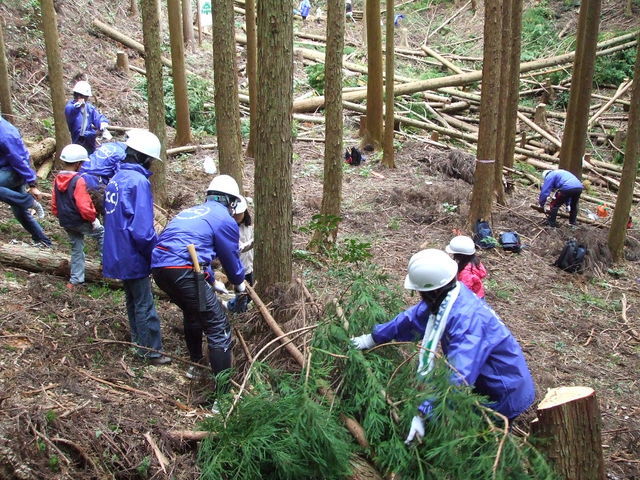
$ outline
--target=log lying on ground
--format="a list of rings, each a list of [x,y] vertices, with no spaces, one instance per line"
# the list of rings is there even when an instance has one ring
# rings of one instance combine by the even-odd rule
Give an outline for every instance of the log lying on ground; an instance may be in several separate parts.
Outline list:
[[[50,137],[44,139],[39,142],[29,146],[27,148],[29,152],[31,160],[33,164],[36,168],[40,166],[44,161],[52,156],[55,152],[55,139]]]
[[[549,389],[545,397],[538,406],[537,417],[531,424],[534,437],[540,440],[538,447],[552,463],[560,478],[588,480],[601,480],[605,479],[603,455],[601,441],[601,422],[600,411],[594,389],[579,386]]]

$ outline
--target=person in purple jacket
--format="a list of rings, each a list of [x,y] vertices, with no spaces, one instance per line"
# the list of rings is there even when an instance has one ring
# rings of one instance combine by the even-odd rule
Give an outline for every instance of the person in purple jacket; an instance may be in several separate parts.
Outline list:
[[[236,297],[234,303],[236,312],[246,311],[248,298],[245,293],[245,270],[239,257],[239,227],[232,215],[235,207],[241,198],[238,185],[230,175],[219,175],[212,180],[207,190],[205,203],[181,211],[173,218],[161,234],[152,255],[152,273],[156,283],[183,312],[185,341],[192,362],[199,363],[203,361],[202,338],[203,332],[207,338],[209,362],[214,375],[231,368],[231,333],[230,324],[222,305],[210,285],[206,284],[206,310],[200,312],[197,283],[193,273],[193,263],[186,245],[194,244],[200,266],[207,271],[215,259],[219,260],[229,279],[235,285]],[[198,367],[190,366],[186,374],[187,378],[196,378]],[[218,390],[224,390],[227,385],[218,385]]]
[[[37,186],[37,179],[35,171],[30,166],[30,156],[16,127],[0,116],[0,201],[6,203],[10,206],[15,217],[24,228],[31,234],[34,245],[47,248],[51,246],[51,242],[36,219],[29,213],[29,209],[33,208],[41,212],[39,216],[44,217],[42,206],[36,201],[42,195]]]
[[[556,219],[558,211],[561,205],[566,204],[570,207],[569,218],[570,225],[576,225],[576,221],[578,212],[578,203],[583,189],[583,185],[579,179],[569,171],[560,169],[556,170],[545,170],[542,175],[543,181],[539,198],[539,206],[544,209],[545,204],[552,191],[557,190],[555,197],[550,204],[550,209],[547,216],[547,224],[552,227],[557,227]]]
[[[353,346],[361,350],[392,341],[412,341],[422,338],[417,376],[425,379],[434,366],[435,352],[439,343],[448,361],[455,370],[451,376],[451,383],[473,386],[475,392],[489,398],[487,406],[502,414],[511,421],[523,412],[533,403],[535,395],[534,384],[521,348],[509,330],[492,309],[455,278],[459,267],[444,251],[433,249],[419,251],[411,257],[404,285],[406,289],[418,291],[422,299],[420,303],[404,311],[389,322],[375,325],[371,333],[351,339]],[[429,418],[432,408],[430,401],[426,399],[418,408],[417,415],[413,418],[406,444],[424,435],[424,419]]]
[[[81,145],[87,150],[88,154],[92,154],[96,148],[96,138],[99,132],[104,140],[109,140],[112,138],[107,128],[109,122],[106,116],[99,112],[97,108],[87,100],[92,95],[90,83],[83,81],[78,81],[73,88],[73,98],[68,101],[65,107],[65,115],[68,127],[71,135],[72,143]]]
[[[118,171],[111,179],[105,189],[104,200],[103,276],[123,280],[127,312],[131,333],[132,342],[148,349],[140,348],[136,353],[153,365],[161,365],[170,363],[171,359],[161,354],[162,348],[160,321],[155,308],[151,287],[150,272],[151,253],[156,243],[157,237],[154,227],[154,210],[151,184],[148,179],[152,174],[149,170],[153,159],[160,160],[161,144],[157,136],[146,130],[137,129],[129,131],[126,143],[126,155]]]

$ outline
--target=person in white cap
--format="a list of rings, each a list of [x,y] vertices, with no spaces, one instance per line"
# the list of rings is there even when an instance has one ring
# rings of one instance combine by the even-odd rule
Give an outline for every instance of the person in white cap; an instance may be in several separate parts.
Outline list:
[[[84,81],[78,81],[73,88],[73,98],[66,103],[65,110],[65,115],[68,127],[71,135],[72,143],[82,145],[87,151],[90,156],[97,147],[96,140],[99,132],[104,140],[110,140],[112,137],[107,128],[109,123],[107,117],[98,111],[98,109],[91,103],[88,100],[92,95],[90,83]]]
[[[68,169],[60,171],[55,177],[52,194],[51,209],[54,215],[58,218],[60,225],[68,234],[71,245],[70,278],[66,288],[72,289],[85,282],[85,269],[84,236],[88,235],[95,239],[99,247],[100,255],[102,255],[104,229],[98,217],[97,211],[89,192],[85,174],[78,173],[79,168],[89,158],[86,149],[79,145],[71,144],[63,148],[60,158]]]
[[[487,272],[484,266],[476,255],[476,248],[472,238],[464,235],[460,235],[453,238],[444,250],[451,255],[458,265],[458,270],[457,279],[466,286],[480,298],[484,298],[485,294],[482,280],[487,276]]]

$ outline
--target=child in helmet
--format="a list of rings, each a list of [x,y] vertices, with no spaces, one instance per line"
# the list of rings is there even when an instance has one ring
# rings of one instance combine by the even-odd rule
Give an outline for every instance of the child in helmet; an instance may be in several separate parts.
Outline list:
[[[481,299],[485,296],[482,280],[487,276],[487,272],[484,266],[476,255],[476,251],[474,241],[468,236],[460,235],[453,238],[444,250],[451,255],[458,265],[458,270],[457,279],[466,286]]]
[[[52,213],[59,219],[60,226],[64,228],[68,235],[71,244],[70,278],[66,288],[72,289],[85,282],[85,270],[84,237],[88,235],[95,239],[98,244],[101,256],[103,244],[104,230],[98,217],[95,206],[88,191],[88,184],[84,174],[78,173],[79,168],[89,158],[86,149],[80,145],[70,144],[62,150],[60,158],[68,169],[59,172],[56,176],[54,181],[51,204]]]
[[[240,258],[245,270],[245,279],[252,287],[254,283],[253,266],[254,251],[253,249],[254,243],[254,236],[252,219],[248,209],[248,203],[252,200],[249,198],[241,197],[234,211],[234,218],[239,226],[239,242]]]
[[[73,98],[66,103],[65,110],[65,115],[71,138],[73,143],[81,145],[87,150],[88,154],[92,154],[96,148],[96,138],[99,132],[106,141],[112,138],[107,128],[109,123],[108,119],[91,103],[88,100],[91,95],[91,87],[89,83],[85,81],[78,81],[73,88]]]

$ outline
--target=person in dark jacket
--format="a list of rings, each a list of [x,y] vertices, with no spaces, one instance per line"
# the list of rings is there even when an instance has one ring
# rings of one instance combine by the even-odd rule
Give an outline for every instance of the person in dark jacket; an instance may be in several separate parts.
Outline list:
[[[101,134],[104,140],[110,140],[112,137],[107,129],[109,121],[93,104],[88,101],[91,95],[91,87],[89,83],[85,81],[78,81],[73,88],[73,98],[68,101],[65,107],[65,115],[67,123],[71,136],[72,142],[83,146],[89,154],[93,153],[97,146],[96,141],[98,134]]]
[[[35,209],[40,212],[40,217],[44,216],[43,209],[37,201],[42,194],[37,187],[37,179],[35,171],[30,166],[30,156],[17,129],[10,123],[0,116],[0,201],[10,205],[14,216],[19,222],[31,235],[35,245],[47,248],[51,246],[51,242],[36,219],[29,213],[29,209]]]
[[[152,133],[145,130],[133,130],[128,133],[126,156],[116,174],[112,177],[105,190],[104,208],[105,212],[104,223],[105,231],[103,255],[103,276],[122,280],[126,297],[126,305],[133,343],[153,350],[138,349],[138,355],[148,359],[151,364],[158,365],[170,363],[170,358],[159,353],[162,349],[160,321],[155,308],[151,287],[150,272],[151,254],[157,239],[153,221],[153,197],[149,178],[151,174],[149,169],[154,158],[160,160],[161,144],[157,137]]]
[[[72,144],[65,147],[62,151],[60,157],[70,170],[60,171],[55,177],[52,195],[51,211],[59,220],[60,226],[64,228],[68,235],[71,243],[70,279],[67,288],[72,289],[85,282],[85,275],[84,235],[89,235],[97,241],[102,256],[104,229],[99,219],[93,202],[88,191],[88,184],[85,174],[78,173],[79,168],[89,158],[86,149],[80,145]]]
[[[559,169],[557,170],[545,170],[542,175],[543,181],[539,198],[539,205],[543,209],[549,195],[555,190],[557,191],[555,196],[550,205],[550,209],[547,216],[547,224],[552,227],[557,227],[556,219],[559,208],[565,203],[570,207],[569,220],[570,225],[576,225],[576,221],[578,213],[578,204],[583,188],[581,181],[573,174],[565,170]]]
[[[206,311],[200,311],[199,304],[198,287],[193,271],[193,262],[186,245],[194,244],[200,266],[207,271],[215,259],[219,260],[229,279],[235,285],[236,297],[236,311],[246,311],[247,299],[244,282],[245,271],[239,256],[239,227],[232,215],[235,207],[241,199],[239,188],[235,180],[228,175],[219,175],[212,180],[207,190],[205,203],[184,210],[175,216],[160,235],[152,256],[152,272],[155,282],[183,311],[184,331],[187,348],[192,362],[199,363],[203,361],[202,342],[203,332],[207,339],[209,362],[214,375],[231,368],[231,333],[230,324],[222,305],[210,285],[206,285]],[[197,376],[197,367],[190,366],[186,374],[189,379]],[[218,389],[224,389],[227,385],[218,385]]]
[[[490,402],[487,406],[507,417],[510,421],[522,413],[533,403],[535,395],[534,384],[521,348],[509,330],[492,309],[456,279],[458,265],[443,250],[427,249],[417,253],[410,259],[404,285],[408,289],[418,291],[423,299],[420,303],[401,313],[388,323],[375,325],[371,333],[350,339],[356,349],[369,349],[376,345],[393,341],[412,341],[422,338],[418,369],[418,376],[424,379],[433,367],[436,348],[440,345],[445,356],[455,370],[451,376],[451,383],[471,385],[478,394],[488,397]],[[412,421],[407,443],[424,435],[424,418],[429,416],[433,405],[426,399],[418,408],[418,412]]]

